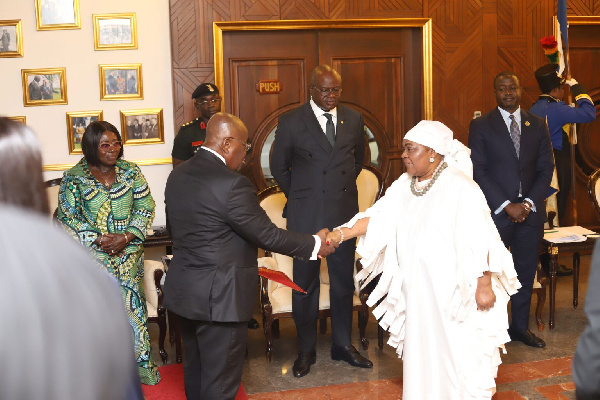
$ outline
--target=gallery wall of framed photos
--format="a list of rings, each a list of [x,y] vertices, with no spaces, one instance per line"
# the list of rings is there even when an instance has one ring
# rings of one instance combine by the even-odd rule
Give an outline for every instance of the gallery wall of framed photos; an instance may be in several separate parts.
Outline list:
[[[163,204],[163,195],[166,179],[172,168],[170,157],[174,135],[173,120],[173,100],[169,16],[169,2],[104,0],[100,2],[81,0],[54,2],[47,0],[24,0],[3,4],[0,25],[0,75],[3,79],[0,101],[0,115],[26,120],[27,125],[37,134],[41,145],[46,179],[61,177],[64,171],[79,161],[81,155],[79,140],[85,124],[100,119],[110,122],[120,130],[125,137],[124,158],[138,163],[147,179],[157,204]],[[133,137],[133,121],[144,117],[141,126],[147,125],[147,132],[142,132],[140,137]],[[164,224],[164,207],[157,207],[155,225]],[[65,9],[51,10],[51,4],[62,4]]]

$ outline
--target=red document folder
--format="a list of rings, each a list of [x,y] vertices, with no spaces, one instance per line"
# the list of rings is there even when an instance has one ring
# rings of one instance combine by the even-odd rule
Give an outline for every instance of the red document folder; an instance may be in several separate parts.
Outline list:
[[[284,273],[280,271],[277,271],[262,267],[259,267],[259,275],[264,277],[270,280],[280,283],[300,292],[306,294],[307,292],[301,288],[296,284]]]

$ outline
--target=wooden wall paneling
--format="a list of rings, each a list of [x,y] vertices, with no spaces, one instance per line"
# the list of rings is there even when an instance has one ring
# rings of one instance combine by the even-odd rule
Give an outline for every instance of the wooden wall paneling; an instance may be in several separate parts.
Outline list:
[[[533,73],[539,66],[547,63],[538,40],[552,33],[552,18],[556,13],[556,0],[345,0],[323,0],[319,1],[301,0],[235,0],[227,2],[220,0],[170,0],[171,10],[173,61],[174,69],[212,68],[212,35],[210,27],[214,21],[254,20],[325,19],[419,17],[432,19],[433,81],[433,117],[450,126],[458,139],[466,143],[469,123],[475,110],[486,112],[496,106],[492,93],[492,79],[500,70],[512,69],[519,75],[525,88],[522,105],[528,109],[539,94]],[[189,84],[177,83],[182,74],[174,74],[175,126],[185,122],[192,106],[186,99]],[[600,0],[569,0],[567,12],[570,18],[577,16],[600,16]],[[191,39],[195,42],[193,51],[187,44]]]
[[[362,112],[365,116],[371,114],[374,118],[369,127],[376,138],[383,156],[383,162],[380,168],[388,185],[405,170],[400,159],[402,136],[425,116],[423,101],[423,59],[413,55],[422,53],[422,28],[391,29],[345,30],[334,29],[319,31],[320,62],[332,65],[342,76],[344,89],[341,100]],[[377,77],[377,83],[372,83],[373,77]],[[378,130],[379,123],[383,127],[383,131]]]

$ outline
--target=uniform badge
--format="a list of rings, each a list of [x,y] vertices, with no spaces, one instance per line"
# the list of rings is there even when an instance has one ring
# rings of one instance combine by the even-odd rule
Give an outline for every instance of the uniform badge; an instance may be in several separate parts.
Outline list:
[[[343,120],[339,122],[342,124],[345,122]]]
[[[529,121],[525,121],[525,126],[529,127],[530,126],[530,122]]]

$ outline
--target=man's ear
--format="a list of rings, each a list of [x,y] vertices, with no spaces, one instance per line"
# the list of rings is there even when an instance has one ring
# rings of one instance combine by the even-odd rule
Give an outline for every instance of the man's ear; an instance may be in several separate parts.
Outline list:
[[[229,152],[231,145],[231,141],[228,139],[223,139],[222,145],[221,148],[224,154],[229,154]]]

